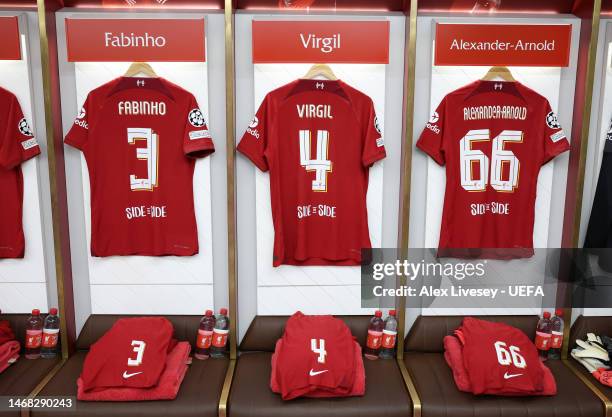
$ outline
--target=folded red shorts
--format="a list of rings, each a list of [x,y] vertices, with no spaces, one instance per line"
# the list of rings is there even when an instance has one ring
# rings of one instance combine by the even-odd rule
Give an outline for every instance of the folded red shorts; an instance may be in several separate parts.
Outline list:
[[[463,361],[474,394],[520,394],[529,395],[543,391],[544,385],[544,375],[539,356],[535,345],[523,331],[503,323],[489,321],[466,316],[463,320],[461,327],[465,342],[463,346]]]
[[[305,315],[300,312],[296,312],[287,321],[282,338],[283,342],[276,351],[277,363],[276,376],[283,400],[288,400],[299,397],[316,390],[322,390],[333,393],[337,396],[345,396],[349,394],[354,384],[356,366],[354,355],[350,354],[354,349],[354,338],[348,326],[341,320],[329,315]]]
[[[16,340],[15,335],[10,325],[10,322],[6,320],[0,320],[0,345],[1,345],[9,341]]]
[[[336,397],[363,396],[365,393],[365,371],[362,354],[361,346],[356,342],[354,342],[354,346],[355,364],[356,366],[353,385],[350,391],[343,394],[339,394],[333,391],[329,391],[322,388],[313,387],[312,390],[302,395],[302,396],[312,398]],[[282,338],[277,341],[275,352],[272,356],[272,368],[270,386],[272,391],[280,394],[281,390],[277,378],[277,353],[282,346],[283,340]]]
[[[19,342],[14,340],[3,343],[0,347],[0,373],[1,373],[12,364],[16,362],[19,357],[20,346]]]
[[[445,359],[452,371],[456,386],[461,392],[473,392],[468,373],[465,368],[463,356],[463,346],[459,338],[455,336],[445,336],[444,341],[445,352],[444,355]],[[505,396],[550,396],[555,395],[557,391],[556,382],[552,373],[549,368],[540,361],[537,362],[543,372],[543,389],[540,391],[535,391],[530,393],[520,392],[513,392],[506,389],[498,391],[491,390],[485,394]]]
[[[165,364],[165,368],[160,377],[158,385],[148,388],[131,388],[127,387],[111,388],[107,388],[86,393],[83,389],[83,382],[80,377],[77,381],[77,399],[84,401],[142,401],[165,400],[171,400],[175,399],[177,395],[188,368],[189,354],[192,346],[187,342],[179,342],[168,355]]]
[[[137,317],[117,320],[110,330],[105,333],[97,342],[92,345],[84,363],[81,376],[84,390],[89,391],[107,388],[129,387],[134,388],[146,388],[156,386],[164,369],[174,330],[170,321],[162,317]]]

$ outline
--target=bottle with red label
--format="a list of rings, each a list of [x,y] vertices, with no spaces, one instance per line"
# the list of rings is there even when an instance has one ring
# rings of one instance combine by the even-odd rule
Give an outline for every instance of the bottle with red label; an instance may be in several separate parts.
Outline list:
[[[544,312],[542,318],[538,323],[536,332],[535,345],[538,350],[541,361],[545,361],[548,357],[548,352],[551,347],[552,331],[552,323],[550,319],[551,315],[550,312]]]
[[[396,310],[390,310],[388,316],[384,322],[384,326],[382,338],[382,346],[379,355],[380,358],[387,359],[391,359],[395,357],[395,348],[397,333],[397,329],[398,325],[396,317]]]
[[[198,359],[202,360],[210,358],[210,350],[212,343],[213,334],[213,330],[215,326],[215,318],[212,310],[206,310],[205,314],[201,319],[199,327],[197,336],[196,347],[194,356]]]
[[[555,309],[555,316],[551,320],[551,328],[552,332],[551,343],[551,347],[548,354],[549,359],[561,359],[561,352],[563,341],[564,324],[563,317],[563,309]]]
[[[59,318],[57,314],[58,312],[57,308],[51,308],[47,316],[44,321],[42,337],[41,357],[46,359],[55,358],[57,355],[57,351],[60,327]]]
[[[31,315],[27,319],[26,326],[25,349],[25,357],[28,359],[38,359],[40,356],[42,342],[43,324],[43,320],[38,309],[33,309]]]
[[[374,315],[369,322],[366,346],[364,350],[364,354],[367,359],[374,360],[378,359],[379,352],[381,348],[382,344],[384,326],[385,324],[382,319],[382,311],[376,310]]]
[[[227,308],[221,308],[219,315],[217,315],[213,332],[212,340],[212,344],[210,350],[210,356],[214,358],[221,358],[226,355],[227,347],[227,342],[229,331],[229,319],[227,316]]]

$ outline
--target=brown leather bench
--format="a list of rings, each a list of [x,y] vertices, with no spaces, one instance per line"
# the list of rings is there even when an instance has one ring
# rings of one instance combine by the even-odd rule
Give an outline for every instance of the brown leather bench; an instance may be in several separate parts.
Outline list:
[[[587,333],[594,333],[598,335],[604,335],[612,337],[612,317],[608,316],[584,316],[580,315],[576,320],[572,326],[570,331],[569,342],[569,351],[576,346],[576,340],[581,339],[585,340],[587,337]],[[612,388],[597,382],[583,366],[572,358],[570,357],[571,361],[577,369],[581,372],[605,395],[612,402]]]
[[[228,405],[229,417],[333,417],[337,416],[356,417],[410,417],[412,413],[412,405],[400,372],[396,360],[383,360],[371,361],[364,359],[366,375],[366,394],[362,397],[338,398],[300,398],[284,402],[279,395],[272,392],[270,388],[271,358],[277,340],[282,336],[287,316],[257,316],[251,324],[240,346],[240,355],[238,359]],[[369,316],[337,316],[345,321],[363,348],[366,339]]]
[[[28,314],[2,314],[1,319],[9,321],[18,341],[20,342],[22,349],[21,355],[17,362],[12,365],[0,374],[0,396],[14,397],[19,396],[28,396],[34,389],[53,368],[53,367],[60,362],[59,354],[57,359],[44,359],[28,360],[23,357],[23,353],[25,334],[25,327]],[[14,417],[20,415],[20,410],[0,412],[0,417]]]
[[[461,392],[456,388],[451,371],[444,358],[443,337],[450,334],[461,324],[463,316],[420,316],[406,337],[404,362],[413,380],[422,404],[423,417],[474,417],[478,416],[529,417],[604,417],[604,404],[561,361],[547,361],[546,363],[554,374],[559,392],[555,397],[517,397],[477,396]],[[538,316],[487,316],[482,318],[487,320],[507,323],[524,331],[529,337],[534,338]]]
[[[221,390],[229,363],[228,359],[210,359],[203,361],[194,359],[188,370],[176,399],[172,401],[116,402],[91,402],[77,401],[76,410],[65,413],[72,417],[144,416],[217,417]],[[78,338],[76,346],[77,350],[38,395],[43,396],[76,397],[77,389],[76,381],[82,370],[83,363],[90,346],[102,336],[113,324],[117,319],[130,316],[118,315],[91,315],[87,321]],[[200,316],[164,316],[171,321],[174,327],[176,339],[189,341],[194,347]],[[45,416],[58,417],[57,410],[32,409],[31,415],[37,417]]]

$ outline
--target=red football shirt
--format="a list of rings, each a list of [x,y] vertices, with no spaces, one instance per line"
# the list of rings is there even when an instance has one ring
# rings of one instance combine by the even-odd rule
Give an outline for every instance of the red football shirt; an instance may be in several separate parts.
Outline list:
[[[237,148],[263,171],[270,171],[272,210],[275,233],[273,265],[359,265],[361,258],[361,248],[371,248],[368,228],[366,199],[369,167],[375,162],[385,157],[385,151],[372,100],[367,96],[341,81],[324,81],[299,79],[275,90],[267,95]]]
[[[297,395],[312,398],[343,397],[346,396],[362,396],[365,392],[365,372],[361,346],[355,341],[353,341],[354,351],[353,350],[354,360],[354,373],[353,384],[349,392],[344,388],[335,388],[331,389],[315,387],[306,388],[300,384],[300,380],[296,381],[298,387],[296,392],[289,388],[287,397],[296,398]],[[272,366],[270,382],[270,387],[273,392],[283,394],[278,380],[280,374],[278,364],[278,357],[280,353],[284,349],[283,344],[283,338],[277,340],[275,351],[271,358]],[[314,371],[315,374],[319,371]],[[303,394],[307,390],[309,391]]]
[[[23,202],[23,178],[20,164],[40,153],[40,149],[26,120],[16,97],[7,90],[0,88],[0,193],[2,200],[0,207],[0,258],[23,258],[25,250],[25,241],[22,224]]]
[[[91,252],[93,256],[130,255],[167,255],[188,256],[198,253],[197,227],[194,208],[193,189],[194,158],[206,156],[214,152],[214,146],[203,115],[192,94],[162,78],[132,78],[120,77],[90,92],[65,141],[83,152],[88,166],[91,188]]]
[[[439,256],[473,256],[499,258],[529,257],[533,255],[533,228],[538,175],[541,166],[569,148],[569,143],[547,99],[518,82],[500,82],[480,80],[452,92],[443,99],[427,124],[417,144],[419,148],[428,154],[440,165],[446,165],[446,189],[439,245]],[[474,251],[457,249],[479,249]]]
[[[162,317],[137,317],[117,320],[110,330],[91,346],[83,365],[81,377],[83,381],[83,390],[88,391],[111,387],[121,387],[144,388],[156,386],[166,365],[166,358],[172,345],[173,327],[170,321]]]
[[[544,388],[544,374],[536,347],[527,336],[520,330],[503,323],[495,323],[470,317],[466,317],[463,321],[461,328],[465,342],[463,349],[463,360],[471,385],[473,394],[513,394],[541,392]]]
[[[279,349],[276,353],[276,377],[283,399],[288,400],[317,391],[344,396],[348,395],[353,388],[357,366],[354,361],[356,357],[352,354],[354,347],[354,340],[349,328],[342,320],[326,315],[315,315],[309,316],[297,312],[288,319]]]

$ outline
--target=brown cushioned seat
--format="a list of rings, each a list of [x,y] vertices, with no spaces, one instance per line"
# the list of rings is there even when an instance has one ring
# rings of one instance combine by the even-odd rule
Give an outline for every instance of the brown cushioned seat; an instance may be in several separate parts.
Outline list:
[[[221,391],[229,361],[225,359],[211,359],[203,361],[194,359],[188,370],[176,399],[171,401],[115,402],[94,402],[76,401],[76,411],[70,411],[70,417],[143,416],[216,417],[218,413],[218,405]],[[40,393],[39,396],[76,396],[77,390],[76,381],[80,374],[89,347],[107,331],[117,319],[130,316],[108,315],[91,315],[86,323],[77,341],[77,351],[51,380]],[[198,316],[165,316],[172,322],[175,331],[174,337],[179,340],[188,340],[194,347],[199,320]],[[31,415],[37,417],[45,416],[58,417],[57,411],[36,409],[31,411]]]
[[[604,417],[603,403],[560,361],[550,361],[546,363],[554,374],[558,389],[558,395],[550,397],[523,397],[477,396],[459,391],[456,387],[451,371],[444,358],[443,337],[452,333],[460,324],[463,317],[457,316],[421,316],[417,320],[406,338],[406,351],[404,357],[405,364],[414,382],[422,403],[423,417],[487,417],[492,416],[517,417]],[[482,319],[506,323],[524,331],[528,336],[533,337],[538,320],[538,316],[487,316]]]
[[[604,335],[607,336],[612,337],[612,317],[608,316],[584,316],[580,315],[576,320],[572,326],[570,332],[569,341],[570,345],[569,348],[570,350],[576,346],[576,340],[581,339],[586,340],[587,336],[587,333],[594,333],[600,336]],[[612,401],[612,387],[607,386],[597,382],[583,366],[572,358],[570,358],[571,362],[585,375]]]
[[[25,332],[25,325],[28,314],[2,314],[1,319],[9,321],[18,341],[19,341],[22,347],[21,355],[17,362],[10,366],[0,374],[0,396],[5,396],[12,397],[29,395],[32,391],[61,359],[44,359],[28,360],[23,357],[23,352]],[[17,416],[21,413],[18,410],[14,411],[0,411],[0,417],[13,417]]]
[[[284,402],[279,395],[272,392],[270,388],[271,358],[277,338],[281,338],[287,316],[259,316],[254,319],[240,346],[241,355],[238,360],[228,406],[230,417],[300,417],[305,416],[322,417],[343,416],[350,417],[408,417],[412,415],[412,405],[396,361],[392,360],[383,360],[371,361],[364,359],[366,375],[366,394],[362,397],[336,398],[300,398]],[[366,341],[368,316],[337,316],[346,322],[353,334],[363,346]]]

